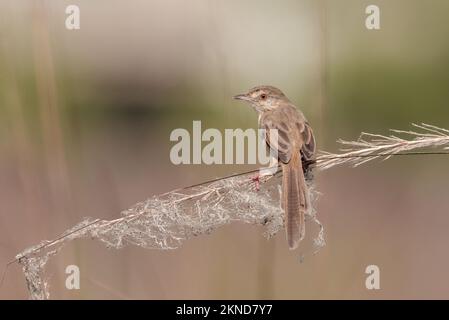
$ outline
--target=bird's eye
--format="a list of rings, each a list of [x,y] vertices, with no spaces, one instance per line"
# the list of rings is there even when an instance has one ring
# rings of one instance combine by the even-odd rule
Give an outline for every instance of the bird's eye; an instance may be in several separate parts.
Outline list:
[[[267,95],[265,94],[263,94],[259,97],[263,100],[265,100],[267,97]]]

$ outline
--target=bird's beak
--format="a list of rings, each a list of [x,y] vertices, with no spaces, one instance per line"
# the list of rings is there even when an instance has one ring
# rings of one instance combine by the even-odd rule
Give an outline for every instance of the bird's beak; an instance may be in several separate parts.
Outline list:
[[[246,94],[240,94],[236,95],[232,98],[236,100],[251,101],[251,98]]]

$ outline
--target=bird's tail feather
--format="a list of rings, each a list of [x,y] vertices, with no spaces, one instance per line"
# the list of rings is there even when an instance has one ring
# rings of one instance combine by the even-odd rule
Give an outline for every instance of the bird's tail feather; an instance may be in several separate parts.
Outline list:
[[[282,202],[285,213],[285,220],[287,239],[289,247],[292,250],[297,248],[300,242],[305,237],[305,215],[307,211],[307,192],[303,170],[301,161],[299,156],[293,156],[289,163],[283,165],[283,179]]]

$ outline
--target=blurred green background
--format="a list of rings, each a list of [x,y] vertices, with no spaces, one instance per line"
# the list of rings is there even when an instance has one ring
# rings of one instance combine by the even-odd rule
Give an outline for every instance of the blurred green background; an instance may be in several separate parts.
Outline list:
[[[337,138],[355,139],[361,131],[386,134],[389,128],[408,129],[411,122],[425,122],[449,129],[449,2],[445,0],[345,1],[232,1],[180,0],[122,1],[114,0],[54,1],[0,1],[0,263],[4,265],[26,247],[53,238],[85,217],[116,219],[120,211],[149,196],[216,177],[245,170],[246,166],[172,165],[169,159],[169,133],[176,128],[191,128],[193,120],[201,120],[204,128],[257,128],[257,117],[253,110],[232,100],[232,96],[259,84],[270,84],[281,88],[304,112],[315,130],[320,150],[338,151]],[[449,254],[446,249],[449,238],[448,160],[442,156],[397,158],[356,168],[335,168],[317,175],[317,187],[322,194],[318,204],[318,215],[326,229],[327,247],[299,264],[298,253],[288,251],[283,232],[267,242],[260,228],[248,225],[230,225],[210,235],[189,240],[182,248],[171,252],[153,251],[130,247],[116,252],[88,239],[69,245],[48,264],[52,299],[154,299],[259,298],[308,299],[449,298]],[[28,297],[20,266],[12,264],[0,289],[0,298],[8,299]],[[65,266],[76,263],[81,269],[81,290],[70,291],[65,288]],[[365,268],[374,263],[381,269],[381,290],[371,292],[365,288]],[[65,7],[71,3],[81,7],[81,30],[65,29]],[[365,8],[372,3],[380,7],[381,30],[365,29]]]

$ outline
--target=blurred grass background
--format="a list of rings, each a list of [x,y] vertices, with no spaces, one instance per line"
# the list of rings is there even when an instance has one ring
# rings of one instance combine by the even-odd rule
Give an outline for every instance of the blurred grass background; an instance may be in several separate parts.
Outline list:
[[[0,264],[4,264],[26,247],[54,237],[86,216],[114,219],[120,211],[149,196],[216,177],[247,169],[243,166],[173,166],[169,159],[169,132],[178,127],[190,129],[194,120],[201,120],[204,128],[257,128],[257,116],[251,109],[231,100],[232,96],[260,83],[278,86],[304,111],[316,132],[320,150],[337,151],[336,138],[354,139],[361,131],[384,133],[390,128],[406,129],[411,122],[425,122],[449,128],[449,96],[449,2],[443,0],[345,1],[210,1],[202,0],[102,1],[5,1],[0,2]],[[261,228],[235,224],[186,243],[181,249],[169,252],[150,251],[132,247],[112,252],[88,240],[71,244],[50,262],[48,271],[53,298],[77,299],[102,298],[222,298],[325,298],[449,298],[447,240],[448,214],[448,160],[440,157],[394,159],[357,168],[339,168],[317,175],[317,187],[323,194],[318,203],[318,215],[325,226],[328,245],[315,256],[308,256],[301,265],[296,254],[287,250],[283,232],[270,241],[263,239]],[[26,287],[18,265],[10,267],[0,294],[0,299],[26,298]],[[364,270],[369,263],[381,267],[381,291],[366,291]],[[81,291],[66,291],[64,269],[71,263],[81,268]],[[381,7],[381,30],[371,32],[365,28],[365,9],[371,3]],[[71,3],[81,7],[81,30],[65,30],[65,7]]]

